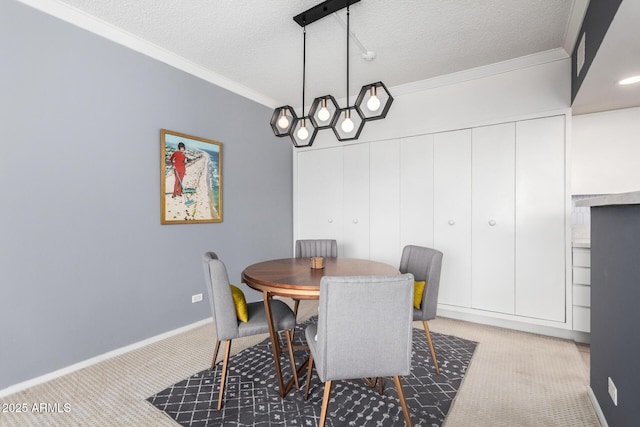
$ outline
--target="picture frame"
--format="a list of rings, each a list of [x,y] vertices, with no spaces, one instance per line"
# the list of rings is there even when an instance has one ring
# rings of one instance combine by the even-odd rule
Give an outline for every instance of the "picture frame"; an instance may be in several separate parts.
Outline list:
[[[160,143],[161,147],[161,160],[160,164],[161,180],[161,224],[222,223],[222,143],[216,141],[167,130],[161,129]]]

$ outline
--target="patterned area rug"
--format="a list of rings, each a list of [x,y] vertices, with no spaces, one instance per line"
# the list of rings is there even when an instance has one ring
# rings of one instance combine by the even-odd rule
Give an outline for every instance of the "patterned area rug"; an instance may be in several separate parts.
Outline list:
[[[279,396],[270,344],[268,339],[257,345],[246,349],[231,357],[222,411],[216,411],[222,362],[213,369],[200,372],[148,398],[149,402],[167,414],[182,426],[244,426],[317,427],[322,403],[323,387],[314,368],[308,401],[303,399],[306,376],[300,378],[300,390],[293,389],[284,399]],[[441,426],[463,379],[477,343],[452,336],[431,333],[439,364],[441,375],[435,374],[424,330],[414,328],[413,339],[412,369],[409,376],[402,378],[403,388],[414,426]],[[384,395],[380,395],[377,388],[371,389],[361,379],[349,381],[334,381],[332,388],[326,425],[334,427],[343,426],[404,426],[404,419],[392,378],[385,378],[384,383]],[[302,344],[306,325],[317,320],[313,318],[297,327],[295,337],[296,344]],[[292,377],[287,352],[281,359],[285,381]],[[307,359],[307,351],[299,351],[295,353],[297,367]]]

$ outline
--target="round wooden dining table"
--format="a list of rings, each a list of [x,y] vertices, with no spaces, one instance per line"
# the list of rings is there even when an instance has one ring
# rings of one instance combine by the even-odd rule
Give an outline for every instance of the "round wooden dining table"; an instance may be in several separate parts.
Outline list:
[[[300,299],[318,299],[320,295],[320,281],[323,276],[372,276],[400,274],[397,268],[384,263],[363,259],[341,258],[324,258],[324,268],[320,269],[311,268],[311,258],[289,258],[266,261],[248,266],[242,273],[242,281],[252,288],[263,293],[263,297],[268,320],[272,349],[281,398],[286,396],[298,378],[292,378],[286,385],[284,382],[280,362],[280,341],[274,326],[269,301],[274,296],[279,296]],[[298,373],[303,372],[306,366],[307,361],[298,369]]]
[[[324,269],[311,269],[311,258],[288,258],[267,261],[254,264],[246,268],[242,274],[242,281],[252,288],[261,292],[268,291],[272,296],[276,295],[301,299],[318,299],[320,291],[320,280],[324,276],[394,275],[399,273],[398,268],[379,262],[362,259],[342,258],[324,258]]]

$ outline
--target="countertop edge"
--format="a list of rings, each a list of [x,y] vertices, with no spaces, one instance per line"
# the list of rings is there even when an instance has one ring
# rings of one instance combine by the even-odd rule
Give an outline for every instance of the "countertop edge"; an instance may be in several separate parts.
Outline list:
[[[611,205],[631,205],[640,204],[640,191],[634,191],[636,192],[631,192],[601,196],[592,198],[579,200],[575,202],[575,206],[582,207],[591,207]]]
[[[590,241],[588,240],[575,240],[573,241],[572,242],[572,247],[575,248],[590,248]]]

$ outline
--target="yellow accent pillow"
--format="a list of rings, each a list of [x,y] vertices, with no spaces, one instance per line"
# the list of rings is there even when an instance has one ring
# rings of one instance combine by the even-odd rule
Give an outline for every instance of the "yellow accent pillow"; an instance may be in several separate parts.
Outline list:
[[[426,283],[426,281],[415,281],[414,284],[414,306],[416,309],[420,309],[421,304],[424,290]]]
[[[237,319],[243,322],[248,322],[248,310],[246,300],[242,290],[237,287],[233,285],[230,285],[236,311]]]

